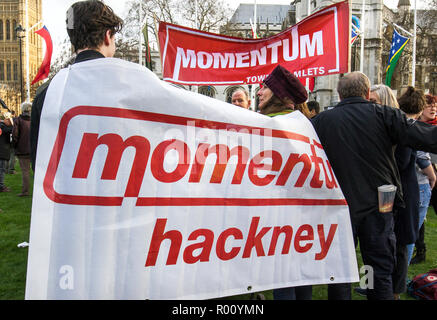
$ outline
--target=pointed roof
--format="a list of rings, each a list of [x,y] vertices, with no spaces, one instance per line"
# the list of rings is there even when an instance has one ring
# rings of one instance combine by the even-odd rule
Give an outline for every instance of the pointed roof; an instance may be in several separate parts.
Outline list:
[[[410,1],[408,0],[399,0],[398,3],[398,8],[402,6],[405,6],[410,7]]]
[[[287,5],[257,4],[257,21],[262,24],[268,23],[281,24],[287,16],[288,12],[293,6]],[[230,20],[231,23],[249,23],[250,19],[253,19],[254,13],[254,4],[247,4],[241,3],[238,7]]]

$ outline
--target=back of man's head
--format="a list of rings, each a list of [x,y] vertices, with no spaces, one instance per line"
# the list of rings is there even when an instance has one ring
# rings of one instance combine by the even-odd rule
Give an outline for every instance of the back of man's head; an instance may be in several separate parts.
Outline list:
[[[112,36],[122,29],[123,23],[122,19],[117,16],[109,6],[105,5],[102,1],[96,0],[90,0],[88,1],[80,1],[75,3],[68,9],[66,22],[67,26],[67,32],[75,51],[83,49],[96,49],[104,42],[106,31],[110,30]]]
[[[369,94],[370,86],[370,81],[366,75],[360,72],[356,71],[345,75],[339,81],[337,86],[337,90],[339,94],[341,100],[352,97],[361,97],[367,99]]]

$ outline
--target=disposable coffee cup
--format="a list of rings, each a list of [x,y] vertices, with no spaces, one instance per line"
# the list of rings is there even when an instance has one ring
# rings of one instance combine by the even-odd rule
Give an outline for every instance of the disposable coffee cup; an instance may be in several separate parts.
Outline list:
[[[383,213],[387,213],[392,212],[397,187],[393,185],[383,185],[378,187],[379,212]]]

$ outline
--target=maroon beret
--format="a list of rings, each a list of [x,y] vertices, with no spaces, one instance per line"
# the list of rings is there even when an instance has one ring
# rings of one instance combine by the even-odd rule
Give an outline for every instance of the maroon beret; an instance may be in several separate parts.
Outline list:
[[[297,77],[296,77],[286,69],[279,64],[264,81],[265,85],[279,98],[282,99],[286,97],[290,98],[295,104],[299,104],[304,102],[308,99],[308,95],[306,89],[302,84]]]

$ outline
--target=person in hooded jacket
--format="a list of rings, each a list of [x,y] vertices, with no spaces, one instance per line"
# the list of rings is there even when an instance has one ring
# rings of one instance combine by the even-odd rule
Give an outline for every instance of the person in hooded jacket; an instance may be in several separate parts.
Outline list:
[[[279,64],[265,80],[262,87],[258,92],[260,113],[270,117],[274,117],[280,115],[284,115],[298,110],[304,114],[307,118],[310,118],[310,113],[306,104],[308,96],[305,88],[297,78],[286,69]],[[273,294],[274,300],[312,300],[312,285],[291,287],[274,289]]]
[[[10,112],[6,112],[2,114],[2,119],[0,122],[0,129],[1,133],[0,138],[0,192],[9,192],[10,190],[4,183],[4,178],[8,165],[10,159],[11,149],[11,135],[13,127],[13,121],[12,116]]]
[[[22,189],[20,194],[17,195],[21,197],[29,195],[30,175],[30,121],[31,103],[25,101],[21,106],[22,114],[16,119],[12,134],[12,138],[15,148],[15,154],[19,160],[19,164],[22,172]]]

